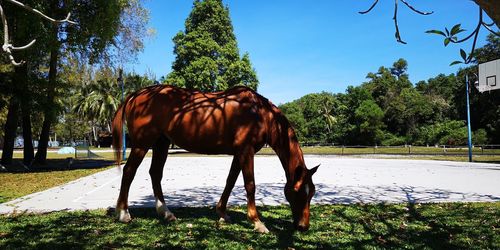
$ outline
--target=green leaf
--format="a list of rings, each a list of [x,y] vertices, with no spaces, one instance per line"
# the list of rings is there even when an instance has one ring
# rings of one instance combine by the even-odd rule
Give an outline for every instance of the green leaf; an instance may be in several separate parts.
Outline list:
[[[450,38],[446,38],[445,40],[444,38],[444,46],[447,46],[450,42]]]
[[[460,31],[460,28],[461,24],[457,24],[451,29],[450,33],[452,36],[456,34]]]
[[[450,36],[450,33],[448,29],[446,28],[445,27],[446,35],[449,36]]]
[[[457,64],[461,64],[463,62],[459,61],[455,61],[453,62],[448,66],[452,66]]]
[[[467,55],[467,53],[462,49],[460,49],[460,53],[463,60],[466,61]]]
[[[424,33],[432,34],[436,34],[441,35],[446,37],[446,34],[443,32],[439,30],[428,30]]]

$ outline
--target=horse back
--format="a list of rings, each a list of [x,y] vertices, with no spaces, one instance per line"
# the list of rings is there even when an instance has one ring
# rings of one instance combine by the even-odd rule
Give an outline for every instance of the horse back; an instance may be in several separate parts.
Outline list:
[[[249,147],[259,150],[266,142],[266,138],[269,127],[269,120],[273,111],[268,100],[247,87],[236,87],[223,92],[204,93],[166,85],[148,87],[137,92],[127,98],[126,114],[127,124],[132,144],[141,147],[150,147],[161,136],[165,136],[178,146],[193,152],[207,154],[234,154],[243,149]]]

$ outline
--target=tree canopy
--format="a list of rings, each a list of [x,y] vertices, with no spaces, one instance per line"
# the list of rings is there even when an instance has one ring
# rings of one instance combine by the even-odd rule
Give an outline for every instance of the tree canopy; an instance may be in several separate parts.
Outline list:
[[[35,38],[39,41],[27,49],[15,51],[14,57],[27,62],[17,67],[5,67],[6,81],[1,83],[6,91],[1,93],[3,99],[8,106],[7,118],[5,122],[2,164],[9,164],[12,160],[13,143],[17,132],[17,128],[20,119],[24,140],[24,165],[31,166],[35,162],[44,164],[46,156],[47,146],[53,123],[64,117],[71,118],[71,115],[65,117],[65,102],[60,100],[68,93],[75,93],[72,88],[83,82],[73,82],[69,79],[60,76],[61,68],[91,64],[85,67],[76,68],[73,75],[86,74],[99,63],[108,65],[115,61],[132,59],[141,49],[148,19],[147,12],[143,7],[141,0],[85,1],[73,1],[53,0],[47,1],[27,0],[23,2],[53,17],[57,18],[72,13],[71,18],[75,23],[71,25],[66,24],[56,25],[50,22],[41,22],[38,16],[14,9],[18,6],[4,5],[9,21],[9,31],[13,44],[25,44]],[[32,141],[39,138],[39,144],[35,159],[33,152]],[[93,113],[97,116],[111,111]],[[109,79],[105,83],[113,82],[117,79]],[[112,105],[105,108],[107,110],[115,107]],[[72,65],[76,60],[80,63]]]
[[[398,59],[390,68],[383,66],[376,71],[367,74],[367,81],[359,86],[349,86],[345,93],[334,94],[326,92],[305,95],[299,99],[280,106],[295,128],[301,142],[324,142],[348,145],[401,145],[405,144],[422,145],[465,145],[467,138],[465,104],[465,74],[477,69],[477,66],[461,69],[455,74],[446,75],[440,74],[430,79],[413,84],[409,80],[407,71],[409,66],[405,59]],[[471,92],[471,122],[474,132],[473,143],[500,143],[500,91],[479,93],[473,86]],[[485,46],[476,50],[474,62],[482,62],[499,58],[500,38],[490,35]],[[324,114],[330,115],[332,123],[328,124]]]
[[[195,0],[192,11],[185,22],[185,31],[181,31],[173,38],[175,59],[172,66],[172,71],[167,77],[166,82],[170,84],[203,91],[212,91],[223,90],[238,85],[244,85],[256,90],[258,84],[257,75],[250,62],[249,54],[245,53],[241,58],[229,14],[229,9],[223,6],[222,0]]]

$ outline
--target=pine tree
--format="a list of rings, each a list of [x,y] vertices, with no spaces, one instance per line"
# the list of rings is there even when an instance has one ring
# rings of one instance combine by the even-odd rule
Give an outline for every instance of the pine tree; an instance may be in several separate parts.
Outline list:
[[[222,0],[195,0],[192,11],[185,22],[185,32],[180,31],[173,39],[175,45],[174,50],[176,58],[172,66],[172,71],[167,77],[166,82],[170,84],[206,92],[224,90],[237,85],[244,85],[256,90],[258,85],[258,81],[255,70],[252,68],[248,53],[240,57],[239,51],[229,15],[228,7],[223,6]]]

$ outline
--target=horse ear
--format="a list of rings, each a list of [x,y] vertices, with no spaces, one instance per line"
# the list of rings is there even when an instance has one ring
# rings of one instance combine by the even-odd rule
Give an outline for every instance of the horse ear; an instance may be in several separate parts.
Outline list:
[[[318,165],[313,168],[309,170],[310,175],[312,176],[317,170],[321,164]]]

